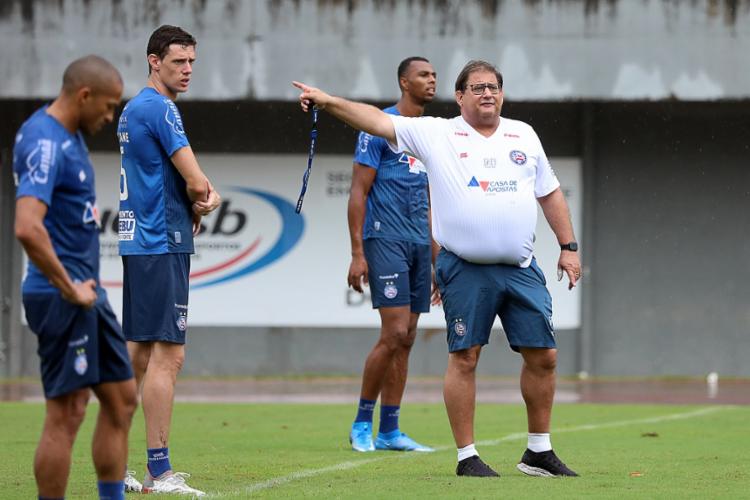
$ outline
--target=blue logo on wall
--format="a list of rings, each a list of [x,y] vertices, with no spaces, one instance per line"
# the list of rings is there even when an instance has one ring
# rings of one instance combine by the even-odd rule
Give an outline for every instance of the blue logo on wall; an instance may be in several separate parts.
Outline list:
[[[272,206],[278,213],[281,219],[281,230],[276,241],[266,252],[257,259],[219,278],[215,278],[190,286],[193,290],[227,282],[247,276],[277,261],[290,251],[299,241],[304,233],[305,225],[304,215],[295,213],[295,205],[275,194],[265,191],[250,188],[235,186],[223,188],[227,191],[258,198]],[[224,268],[224,265],[220,265],[216,268]]]

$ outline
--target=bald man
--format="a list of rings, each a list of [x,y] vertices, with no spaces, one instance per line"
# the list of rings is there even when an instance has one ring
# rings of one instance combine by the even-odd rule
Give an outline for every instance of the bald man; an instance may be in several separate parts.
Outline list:
[[[92,450],[100,499],[123,499],[128,433],[136,404],[135,384],[124,337],[99,280],[99,216],[96,203],[94,171],[82,133],[93,134],[112,121],[115,109],[120,103],[123,86],[120,74],[108,61],[96,56],[87,56],[71,63],[64,72],[62,90],[53,103],[38,110],[22,125],[16,137],[13,164],[17,187],[15,233],[29,258],[27,274],[22,285],[23,304],[30,329],[36,334],[46,406],[45,422],[34,460],[34,470],[40,498],[64,498],[71,462],[71,451],[92,390],[101,404],[94,433]]]

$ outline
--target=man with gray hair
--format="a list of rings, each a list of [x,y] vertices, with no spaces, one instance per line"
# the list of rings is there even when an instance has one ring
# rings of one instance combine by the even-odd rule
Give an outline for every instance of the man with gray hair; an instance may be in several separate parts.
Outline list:
[[[494,319],[499,316],[511,348],[522,354],[521,389],[528,413],[528,446],[516,468],[526,474],[536,476],[577,476],[553,453],[549,433],[555,384],[556,346],[552,323],[551,300],[543,274],[532,254],[538,202],[561,247],[558,270],[567,274],[572,289],[581,277],[581,266],[567,203],[537,135],[528,124],[499,116],[504,98],[502,73],[486,61],[470,61],[461,71],[455,83],[455,98],[462,114],[452,119],[392,116],[366,104],[348,101],[298,82],[292,83],[302,91],[299,98],[304,111],[314,104],[357,129],[385,138],[394,151],[407,151],[425,164],[430,184],[433,237],[441,247],[435,270],[445,312],[449,353],[443,394],[458,453],[457,476],[498,477],[497,473],[480,459],[474,444],[475,372],[482,346],[488,343]]]
[[[115,109],[120,103],[123,86],[120,74],[108,61],[96,56],[87,56],[72,62],[64,72],[62,91],[53,102],[36,111],[22,126],[17,134],[13,157],[13,167],[17,185],[15,234],[29,257],[27,274],[22,286],[23,303],[29,327],[37,337],[46,408],[44,426],[34,460],[34,470],[39,498],[64,498],[71,464],[72,448],[92,390],[101,403],[93,438],[92,453],[101,499],[123,499],[128,434],[136,404],[136,389],[124,337],[99,279],[99,215],[96,202],[94,171],[82,133],[94,134],[113,119]]]

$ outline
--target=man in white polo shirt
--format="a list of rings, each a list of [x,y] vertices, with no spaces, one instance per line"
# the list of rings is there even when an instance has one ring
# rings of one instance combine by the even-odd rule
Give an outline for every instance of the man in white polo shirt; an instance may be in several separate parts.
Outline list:
[[[497,473],[480,459],[474,445],[475,371],[482,346],[488,343],[493,320],[499,315],[511,348],[521,354],[524,360],[521,376],[521,388],[528,415],[528,445],[517,468],[531,476],[578,476],[552,452],[549,431],[555,385],[556,345],[553,330],[551,300],[543,274],[532,255],[538,202],[562,249],[557,268],[567,274],[573,288],[581,276],[581,266],[567,204],[535,131],[526,123],[499,117],[503,101],[503,76],[491,63],[471,60],[461,71],[455,84],[455,97],[462,114],[452,119],[427,117],[413,118],[387,115],[375,107],[342,99],[298,82],[292,83],[301,90],[300,100],[304,111],[314,104],[359,130],[385,138],[395,150],[407,151],[425,163],[430,184],[433,236],[442,248],[436,260],[436,275],[445,311],[450,355],[443,388],[446,407],[458,450],[457,476],[498,477]]]

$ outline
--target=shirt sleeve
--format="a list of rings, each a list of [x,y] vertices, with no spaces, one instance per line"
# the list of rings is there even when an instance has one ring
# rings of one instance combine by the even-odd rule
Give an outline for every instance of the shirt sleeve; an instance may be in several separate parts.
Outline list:
[[[62,158],[63,154],[57,141],[43,136],[21,138],[17,142],[14,149],[14,162],[13,166],[17,181],[16,199],[26,196],[30,196],[40,200],[50,207],[52,200],[52,195],[59,172],[63,165]]]
[[[360,164],[368,166],[377,170],[378,169],[384,148],[388,148],[385,139],[360,131],[354,156],[354,161]]]
[[[189,146],[180,113],[174,102],[164,97],[159,103],[157,112],[149,116],[150,128],[155,137],[162,146],[168,157],[172,156],[174,152],[183,147]]]
[[[540,198],[549,194],[559,187],[560,183],[555,174],[552,168],[541,143],[541,142],[534,132],[534,136],[537,144],[537,158],[535,188],[535,197]]]
[[[440,122],[440,118],[430,117],[408,117],[393,115],[389,115],[393,123],[396,136],[396,143],[387,143],[394,153],[404,152],[410,153],[424,163],[429,155],[431,139],[437,137]]]

